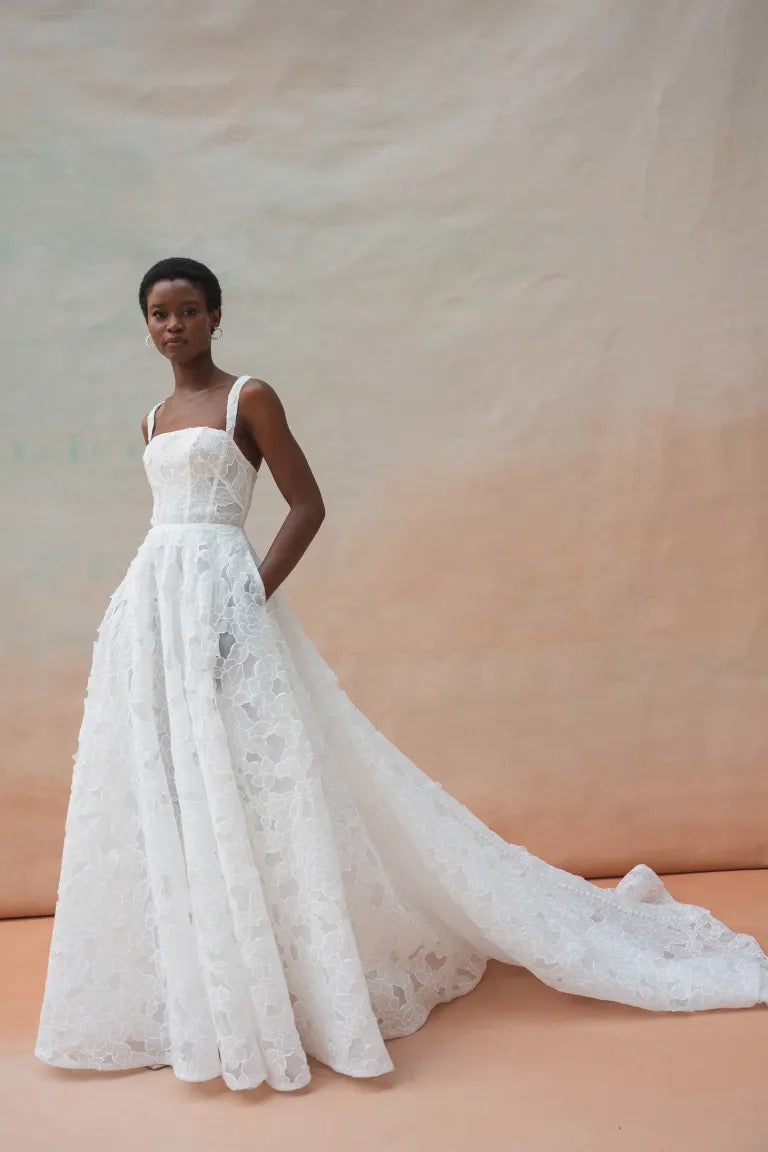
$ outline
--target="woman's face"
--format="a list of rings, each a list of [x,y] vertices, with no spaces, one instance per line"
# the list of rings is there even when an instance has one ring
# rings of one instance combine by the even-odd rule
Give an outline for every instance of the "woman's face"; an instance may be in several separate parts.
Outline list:
[[[152,339],[158,351],[171,360],[182,363],[193,359],[210,348],[211,332],[220,322],[221,310],[208,311],[204,296],[198,287],[183,279],[158,281],[151,289],[147,299],[147,325]]]

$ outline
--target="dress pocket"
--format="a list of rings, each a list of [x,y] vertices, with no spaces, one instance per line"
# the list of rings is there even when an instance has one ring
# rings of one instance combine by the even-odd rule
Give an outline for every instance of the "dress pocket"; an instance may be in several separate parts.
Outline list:
[[[249,575],[252,577],[252,583],[255,591],[257,589],[262,603],[266,603],[266,591],[264,583],[259,570],[260,559],[249,540],[248,544],[249,550],[252,560],[252,568]]]
[[[266,591],[264,583],[259,570],[258,564],[255,559],[254,564],[254,580],[258,585],[261,595],[262,601],[266,604]]]

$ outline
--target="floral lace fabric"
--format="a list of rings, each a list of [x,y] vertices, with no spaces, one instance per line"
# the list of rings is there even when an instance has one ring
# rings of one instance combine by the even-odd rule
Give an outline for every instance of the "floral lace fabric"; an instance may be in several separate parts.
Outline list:
[[[182,1080],[199,1081],[221,1076],[230,1088],[298,1089],[310,1080],[309,1055],[348,1076],[373,1077],[393,1069],[385,1041],[419,1029],[434,1006],[471,991],[490,958],[525,967],[554,989],[660,1011],[688,1011],[768,1003],[768,959],[752,936],[734,933],[704,909],[674,901],[652,869],[639,864],[612,890],[603,890],[504,841],[416,766],[357,710],[277,592],[266,603],[256,555],[243,529],[257,475],[232,438],[242,376],[229,393],[226,429],[190,428],[153,436],[154,409],[143,463],[155,497],[151,525],[98,626],[74,765],[53,932],[35,1055],[59,1067],[113,1070],[168,1063]]]

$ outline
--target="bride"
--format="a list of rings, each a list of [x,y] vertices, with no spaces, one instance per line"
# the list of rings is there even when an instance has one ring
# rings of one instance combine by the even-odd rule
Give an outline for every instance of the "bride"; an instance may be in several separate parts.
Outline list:
[[[102,618],[95,642],[74,763],[51,945],[35,1055],[56,1067],[107,1070],[170,1065],[184,1081],[222,1077],[230,1088],[298,1089],[310,1081],[309,1055],[350,1077],[378,1076],[393,1069],[385,1041],[418,1030],[433,1007],[474,989],[490,958],[524,967],[554,989],[660,1012],[746,1007],[768,1002],[768,958],[753,937],[731,931],[705,909],[675,901],[651,868],[640,864],[606,891],[503,840],[393,745],[352,703],[277,591],[315,537],[325,515],[324,500],[275,390],[264,381],[224,372],[213,363],[210,343],[220,335],[221,289],[212,271],[194,260],[173,257],[150,268],[138,291],[149,342],[172,366],[174,391],[142,420],[145,470],[154,498],[150,526]],[[290,509],[264,559],[258,558],[243,528],[264,460]]]

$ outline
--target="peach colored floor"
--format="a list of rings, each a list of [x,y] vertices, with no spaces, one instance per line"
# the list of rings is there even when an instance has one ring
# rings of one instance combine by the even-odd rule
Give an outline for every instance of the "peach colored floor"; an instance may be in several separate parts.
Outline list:
[[[243,1094],[229,1091],[219,1079],[195,1086],[178,1081],[170,1070],[105,1073],[56,1070],[42,1064],[32,1055],[52,918],[0,921],[0,1126],[3,1149],[27,1152],[77,1149],[212,1152],[227,1148],[313,1152],[673,1152],[768,1152],[768,1008],[687,1014],[657,1014],[554,992],[523,970],[493,963],[476,991],[434,1011],[425,1026],[415,1035],[388,1043],[396,1072],[370,1081],[347,1079],[312,1061],[313,1080],[307,1088],[285,1095],[264,1087]],[[749,932],[768,945],[768,870],[667,877],[676,898],[706,905],[737,930]]]

